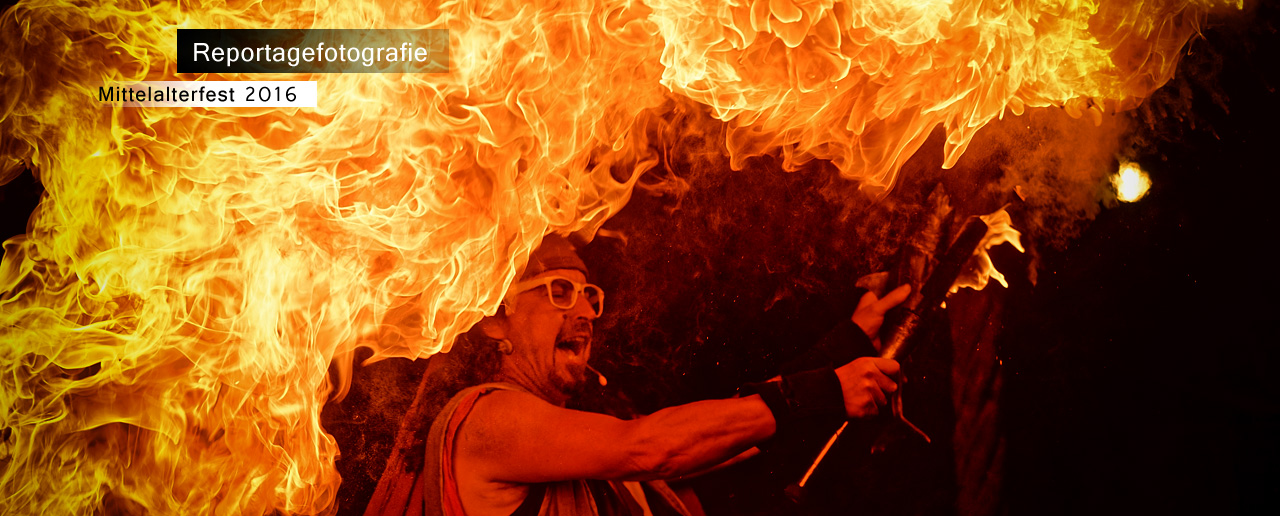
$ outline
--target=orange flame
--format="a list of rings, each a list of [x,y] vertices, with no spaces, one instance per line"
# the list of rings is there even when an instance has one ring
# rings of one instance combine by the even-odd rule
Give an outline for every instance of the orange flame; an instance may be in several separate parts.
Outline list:
[[[1002,208],[996,212],[978,217],[986,224],[988,228],[965,267],[950,288],[949,293],[955,293],[961,288],[970,288],[974,290],[983,290],[992,278],[1007,288],[1008,282],[1002,273],[996,269],[988,253],[991,248],[1004,243],[1012,244],[1019,252],[1026,252],[1021,243],[1021,233],[1012,227],[1011,216]]]
[[[665,40],[663,85],[713,107],[716,117],[733,123],[727,144],[736,161],[782,147],[785,167],[792,170],[815,158],[832,161],[846,177],[862,179],[868,187],[889,188],[898,170],[939,124],[947,131],[944,167],[954,166],[976,131],[1008,110],[1020,115],[1026,107],[1061,106],[1077,117],[1087,113],[1099,121],[1102,113],[1130,106],[1170,79],[1181,48],[1196,28],[1206,2],[1104,2],[1096,1],[1024,2],[969,0],[900,1],[758,0],[727,4],[715,1],[654,0],[655,19]]]
[[[736,162],[781,148],[789,169],[814,158],[832,160],[845,175],[884,189],[936,124],[947,129],[947,164],[954,163],[975,131],[1007,109],[1061,104],[1076,114],[1126,106],[1165,82],[1205,8],[1181,2],[907,2],[760,1],[744,3],[606,0],[454,2],[425,6],[401,2],[226,1],[93,3],[33,0],[20,3],[2,16],[0,183],[31,166],[47,190],[24,236],[7,241],[0,271],[0,418],[0,500],[16,511],[63,514],[104,512],[191,514],[327,513],[335,508],[337,445],[318,423],[323,401],[343,386],[355,347],[371,346],[379,356],[421,357],[447,349],[455,336],[497,308],[502,293],[547,231],[576,232],[589,237],[626,203],[638,177],[657,163],[645,132],[671,98],[700,101],[732,127],[727,145]],[[317,109],[112,108],[97,103],[92,92],[105,81],[176,80],[176,28],[446,28],[451,30],[451,72],[437,75],[365,74],[277,77],[321,82]],[[336,386],[326,372],[331,362],[342,372]]]

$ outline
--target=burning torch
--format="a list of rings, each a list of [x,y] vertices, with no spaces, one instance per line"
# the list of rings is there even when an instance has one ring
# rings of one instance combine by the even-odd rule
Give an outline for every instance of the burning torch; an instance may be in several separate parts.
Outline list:
[[[931,273],[921,288],[915,289],[909,298],[900,305],[902,317],[893,327],[879,352],[882,358],[901,360],[909,354],[914,345],[912,337],[923,320],[929,320],[943,309],[945,299],[956,284],[971,258],[982,250],[1004,240],[997,241],[992,237],[1003,233],[1007,239],[1021,249],[1016,237],[1017,233],[1008,227],[1008,214],[1002,209],[992,214],[981,217],[970,217]],[[800,480],[786,489],[788,496],[797,502],[804,498],[805,486],[848,425],[847,420],[828,440]],[[900,394],[894,393],[890,403],[894,423],[929,442],[929,437],[904,416]],[[884,433],[873,446],[872,452],[883,450]],[[1010,239],[1007,232],[1011,232],[1014,236]]]

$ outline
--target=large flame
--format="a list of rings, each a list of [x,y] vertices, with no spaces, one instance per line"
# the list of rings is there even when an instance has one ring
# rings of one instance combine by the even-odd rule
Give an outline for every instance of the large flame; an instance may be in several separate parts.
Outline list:
[[[1087,113],[1097,120],[1105,112],[1128,107],[1171,78],[1180,49],[1193,32],[1207,2],[904,0],[744,0],[739,2],[654,0],[655,19],[665,40],[663,84],[712,107],[717,117],[733,122],[727,144],[737,161],[780,147],[790,170],[814,158],[832,161],[845,176],[862,179],[870,186],[888,188],[898,170],[939,124],[947,131],[944,167],[954,166],[976,131],[1008,110],[1020,115],[1026,107],[1061,106],[1077,117]]]
[[[0,273],[0,418],[0,501],[12,512],[82,514],[98,511],[161,514],[323,513],[334,509],[336,443],[319,425],[320,408],[335,388],[326,371],[332,363],[343,373],[356,346],[371,346],[379,356],[426,356],[447,348],[452,338],[498,306],[501,294],[545,233],[577,231],[588,237],[625,203],[639,175],[657,163],[645,134],[670,102],[698,101],[732,126],[726,144],[735,161],[780,151],[791,169],[813,158],[832,160],[845,175],[881,189],[939,123],[947,130],[947,164],[955,162],[976,130],[1006,111],[1059,104],[1078,115],[1126,107],[1165,82],[1206,7],[1197,2],[861,1],[454,1],[425,6],[410,2],[109,2],[29,0],[3,14],[0,183],[31,167],[47,190],[25,236],[8,240]],[[190,80],[174,74],[176,28],[443,28],[451,30],[450,73],[437,75],[361,74],[276,77],[321,82],[317,109],[114,108],[97,103],[91,93],[105,81]]]

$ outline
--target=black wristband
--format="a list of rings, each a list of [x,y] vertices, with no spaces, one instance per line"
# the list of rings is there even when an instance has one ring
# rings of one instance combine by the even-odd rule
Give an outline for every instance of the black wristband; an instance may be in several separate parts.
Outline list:
[[[828,367],[783,376],[780,381],[748,384],[741,391],[743,395],[758,394],[773,413],[776,427],[775,435],[789,434],[796,428],[834,427],[846,418],[842,389],[834,370]]]
[[[745,385],[740,391],[741,396],[747,396],[753,394],[759,395],[771,412],[775,420],[775,424],[779,427],[781,426],[781,421],[790,419],[791,410],[782,391],[780,381],[769,381],[765,382],[755,383]]]

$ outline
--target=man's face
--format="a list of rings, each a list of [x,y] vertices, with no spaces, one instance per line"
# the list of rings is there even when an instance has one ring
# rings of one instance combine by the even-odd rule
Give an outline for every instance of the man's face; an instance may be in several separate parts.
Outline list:
[[[552,403],[562,404],[587,382],[586,365],[590,355],[592,335],[592,321],[597,317],[584,293],[579,293],[573,306],[567,309],[555,307],[548,296],[548,286],[540,286],[516,295],[514,306],[509,306],[506,319],[506,335],[513,345],[513,351],[504,364],[504,372]],[[579,284],[586,283],[585,274],[575,269],[556,269],[543,272],[531,279],[563,277]]]

